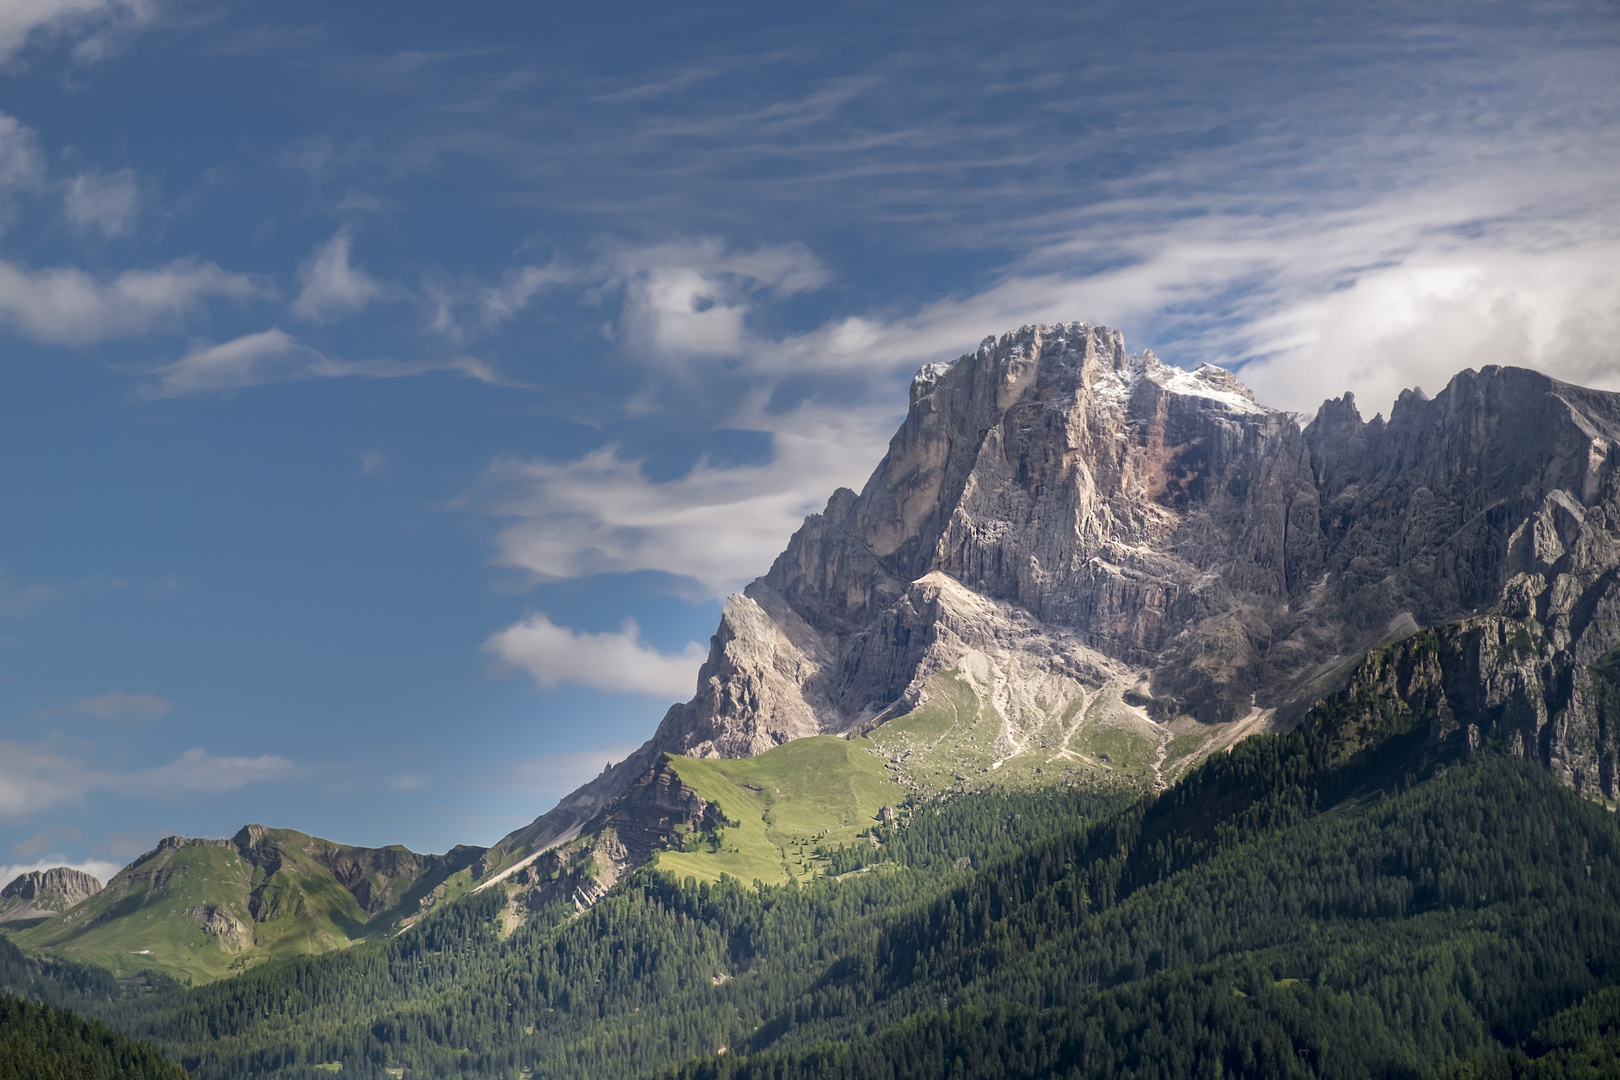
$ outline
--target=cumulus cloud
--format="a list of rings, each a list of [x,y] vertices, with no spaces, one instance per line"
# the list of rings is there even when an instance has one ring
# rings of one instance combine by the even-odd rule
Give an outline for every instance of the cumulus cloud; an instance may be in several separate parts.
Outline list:
[[[391,290],[361,268],[351,264],[352,232],[346,228],[318,247],[310,258],[301,265],[298,275],[302,288],[293,306],[294,314],[306,319],[321,321],[336,313],[357,311],[389,294]]]
[[[104,720],[136,720],[161,718],[173,710],[173,701],[148,691],[144,691],[131,694],[114,689],[93,697],[76,698],[67,707],[77,714],[94,716]]]
[[[200,794],[216,794],[252,783],[290,779],[304,774],[304,768],[279,755],[268,754],[252,757],[211,755],[200,748],[192,748],[173,761],[153,768],[123,772],[103,768],[46,744],[0,740],[0,820],[19,820],[64,802],[75,802],[98,790],[125,795],[171,799]]]
[[[622,287],[624,295],[618,329],[628,349],[658,359],[737,356],[748,352],[753,340],[747,320],[759,294],[775,298],[817,290],[829,279],[827,269],[804,244],[762,245],[752,251],[732,251],[717,237],[647,246],[608,246],[596,270],[608,287]]]
[[[806,515],[820,510],[836,486],[859,486],[875,464],[890,433],[895,410],[887,403],[877,409],[808,405],[784,414],[736,413],[737,426],[771,432],[773,452],[768,462],[728,467],[703,460],[683,476],[666,482],[649,479],[641,461],[621,458],[615,445],[605,446],[571,462],[508,458],[497,461],[487,470],[480,503],[485,512],[510,521],[496,536],[497,562],[531,572],[540,581],[607,572],[660,571],[695,581],[705,596],[722,597],[764,571]]]
[[[93,227],[109,237],[128,235],[132,227],[137,208],[138,192],[134,169],[125,168],[109,174],[92,171],[80,173],[68,181],[64,197],[64,208],[68,220],[84,231]]]
[[[1190,368],[1207,361],[1235,368],[1268,405],[1312,412],[1323,399],[1352,389],[1365,404],[1384,409],[1404,387],[1421,384],[1435,391],[1460,369],[1494,363],[1530,366],[1567,380],[1611,388],[1620,383],[1620,200],[1610,196],[1591,206],[1592,176],[1562,192],[1525,175],[1499,174],[1487,180],[1452,179],[1321,212],[1233,206],[1172,225],[1110,222],[1107,208],[1019,260],[981,290],[928,303],[909,313],[838,318],[808,333],[749,344],[749,370],[775,376],[815,374],[845,379],[881,371],[903,374],[926,362],[955,358],[984,336],[1031,323],[1081,319],[1125,329],[1133,349],[1151,345],[1169,362]]]
[[[126,271],[107,281],[99,280],[79,269],[64,267],[33,271],[0,260],[0,321],[41,342],[84,344],[144,333],[160,322],[172,322],[198,307],[208,296],[242,300],[259,294],[260,288],[246,276],[226,272],[213,263],[184,258],[161,268]]]
[[[489,364],[472,357],[458,356],[439,361],[406,362],[388,359],[349,361],[334,359],[302,343],[277,327],[216,344],[200,344],[176,361],[147,370],[140,391],[147,398],[173,398],[225,392],[269,384],[325,378],[401,378],[436,373],[453,373],[494,385],[517,386],[525,385],[504,379]],[[375,468],[385,467],[387,462],[379,460]]]
[[[149,0],[6,0],[0,7],[0,63],[10,59],[23,49],[31,37],[75,39],[74,55],[80,62],[93,62],[110,52],[124,36],[137,30],[154,17],[157,5]]]
[[[694,641],[679,653],[665,654],[641,641],[638,624],[627,618],[618,632],[583,632],[554,624],[545,614],[536,614],[491,636],[484,644],[484,650],[497,656],[506,665],[527,670],[542,688],[569,684],[610,691],[638,693],[683,699],[694,693],[696,672],[708,650]]]

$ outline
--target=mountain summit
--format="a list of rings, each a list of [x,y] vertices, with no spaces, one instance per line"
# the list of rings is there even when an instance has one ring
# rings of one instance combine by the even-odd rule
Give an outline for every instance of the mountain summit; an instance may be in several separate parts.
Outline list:
[[[58,867],[45,870],[24,872],[0,889],[0,923],[48,919],[72,907],[100,891],[104,886],[97,878],[71,867]]]
[[[1457,737],[1537,759],[1575,789],[1615,797],[1614,716],[1620,715],[1620,490],[1614,477],[1620,398],[1510,367],[1461,372],[1436,398],[1405,390],[1387,419],[1362,420],[1351,395],[1325,402],[1312,420],[1263,406],[1231,373],[1206,365],[1191,373],[1127,351],[1117,330],[1066,322],[992,337],[954,363],[925,366],[912,382],[908,415],[861,493],[841,489],[799,529],[767,574],[727,601],[692,701],[672,707],[647,745],[490,850],[485,867],[518,865],[649,798],[664,822],[703,811],[660,766],[665,757],[742,758],[806,736],[865,733],[966,691],[982,720],[986,772],[1034,755],[1107,768],[1110,755],[1076,753],[1077,737],[1100,724],[1156,747],[1153,782],[1251,732],[1295,724],[1315,701],[1353,682],[1369,653],[1428,628],[1450,627],[1421,678],[1390,687],[1397,698],[1421,683],[1427,707],[1455,711]],[[911,745],[894,749],[889,766],[913,787]]]

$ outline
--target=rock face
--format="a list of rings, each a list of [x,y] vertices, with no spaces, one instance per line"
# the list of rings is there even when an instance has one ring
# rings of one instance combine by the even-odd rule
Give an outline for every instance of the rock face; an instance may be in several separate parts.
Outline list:
[[[30,872],[20,875],[0,890],[0,922],[49,918],[78,904],[101,890],[102,882],[90,875],[65,866],[46,870]]]
[[[866,729],[919,707],[946,671],[964,672],[1004,716],[1001,750],[1014,754],[1068,702],[1105,702],[1115,713],[1180,731],[1199,725],[1247,730],[1296,722],[1315,701],[1346,686],[1368,650],[1427,628],[1465,621],[1443,663],[1450,708],[1514,752],[1535,756],[1575,788],[1615,796],[1614,722],[1620,711],[1620,488],[1615,480],[1620,398],[1510,367],[1461,372],[1435,399],[1407,390],[1387,419],[1362,420],[1349,393],[1307,418],[1265,407],[1228,372],[1207,365],[1188,373],[1126,351],[1120,333],[1082,323],[1025,327],[916,375],[907,417],[861,493],[841,489],[797,532],[767,574],[727,601],[693,700],[671,708],[650,743],[491,852],[540,848],[620,803],[665,753],[742,757],[803,736]]]

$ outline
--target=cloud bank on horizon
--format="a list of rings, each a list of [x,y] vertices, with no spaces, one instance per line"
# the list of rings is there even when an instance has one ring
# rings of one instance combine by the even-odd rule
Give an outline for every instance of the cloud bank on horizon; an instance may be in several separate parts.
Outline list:
[[[0,544],[0,619],[2,737],[17,751],[0,774],[0,810],[18,830],[60,823],[86,837],[110,808],[186,799],[214,831],[248,805],[328,815],[372,843],[486,841],[546,808],[537,804],[645,737],[665,704],[689,694],[719,600],[765,570],[796,525],[839,485],[861,486],[902,414],[911,372],[1022,324],[1080,319],[1113,326],[1174,365],[1232,367],[1267,404],[1306,412],[1349,389],[1369,416],[1413,384],[1434,393],[1461,367],[1515,363],[1588,385],[1620,390],[1620,21],[1608,3],[1372,5],[1306,10],[1280,3],[1065,5],[694,12],[679,21],[655,5],[553,18],[513,10],[450,14],[430,5],[234,9],[170,0],[29,0],[0,14],[0,329],[13,353],[19,463],[0,487],[30,522]],[[472,728],[535,766],[474,782]],[[173,581],[173,588],[66,589],[46,581]],[[70,725],[105,715],[126,720],[89,734]]]

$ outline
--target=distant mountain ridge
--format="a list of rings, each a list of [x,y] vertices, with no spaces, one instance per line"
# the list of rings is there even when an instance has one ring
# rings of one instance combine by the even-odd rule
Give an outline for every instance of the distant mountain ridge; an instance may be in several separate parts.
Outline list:
[[[149,968],[207,979],[277,956],[328,951],[374,935],[395,932],[443,897],[457,895],[470,881],[483,848],[459,847],[444,855],[419,855],[399,846],[371,849],[338,844],[291,830],[248,824],[229,840],[168,837],[115,875],[104,888],[81,900],[63,915],[15,935],[18,944],[33,951],[68,955],[119,971]]]
[[[103,884],[91,875],[69,867],[58,867],[39,871],[24,872],[0,889],[0,923],[49,918],[78,904],[101,890]]]
[[[1362,420],[1351,394],[1326,402],[1310,420],[1264,406],[1229,372],[1207,365],[1188,373],[1126,350],[1119,332],[1078,322],[1005,333],[952,363],[926,366],[913,381],[908,415],[862,493],[841,489],[797,532],[767,574],[727,601],[692,701],[672,707],[648,744],[491,849],[485,861],[508,876],[549,848],[637,817],[638,792],[657,791],[669,829],[701,818],[707,803],[664,782],[648,787],[666,755],[739,758],[809,735],[872,732],[967,688],[991,746],[977,774],[1041,756],[1111,775],[1111,755],[1074,751],[1087,732],[1107,730],[1156,752],[1153,781],[1162,786],[1193,762],[1247,734],[1293,725],[1314,702],[1356,680],[1369,649],[1467,619],[1477,630],[1431,660],[1458,705],[1458,737],[1537,759],[1568,786],[1610,799],[1616,797],[1614,722],[1620,703],[1620,487],[1616,478],[1620,395],[1574,387],[1529,370],[1493,367],[1460,373],[1435,399],[1408,389],[1387,419]],[[896,776],[918,791],[927,779],[911,767],[915,741],[884,751]]]

